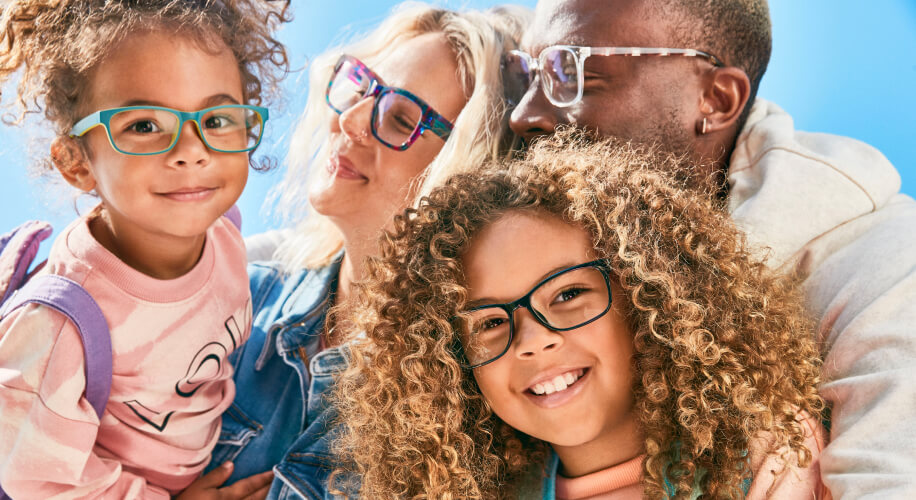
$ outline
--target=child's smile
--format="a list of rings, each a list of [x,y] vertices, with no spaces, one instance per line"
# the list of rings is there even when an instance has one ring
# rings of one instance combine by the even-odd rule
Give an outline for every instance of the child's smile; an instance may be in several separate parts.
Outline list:
[[[543,408],[554,408],[565,404],[580,393],[587,383],[588,367],[569,370],[563,369],[561,374],[554,376],[538,377],[540,381],[529,386],[526,392],[532,403]],[[558,370],[547,370],[549,374]]]
[[[514,336],[507,352],[494,361],[474,369],[473,373],[482,393],[498,416],[512,427],[551,444],[560,456],[565,468],[573,474],[586,473],[576,469],[599,470],[641,454],[640,431],[633,410],[633,336],[624,316],[627,300],[611,274],[611,309],[590,323],[568,331],[555,331],[538,322],[526,308],[516,309],[513,316]],[[559,270],[594,260],[591,237],[586,231],[555,216],[537,212],[508,212],[479,233],[462,259],[468,282],[470,302],[510,302],[526,294],[533,286]],[[576,293],[566,296],[567,291],[579,292],[581,280],[575,286],[560,288],[554,303],[577,299]],[[584,464],[577,464],[583,457],[588,457]]]

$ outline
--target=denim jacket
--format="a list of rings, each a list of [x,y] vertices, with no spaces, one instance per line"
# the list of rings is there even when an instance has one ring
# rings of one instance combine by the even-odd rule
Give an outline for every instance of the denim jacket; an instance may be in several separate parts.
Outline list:
[[[335,415],[323,397],[329,394],[336,374],[346,368],[347,358],[343,347],[335,347],[319,352],[319,340],[328,307],[328,298],[336,282],[340,264],[340,257],[325,268],[285,273],[274,263],[249,264],[253,311],[252,329],[248,342],[234,352],[231,360],[234,366],[237,392],[234,403],[223,416],[220,439],[213,453],[210,468],[218,466],[226,460],[232,460],[235,466],[232,476],[227,483],[273,468],[274,480],[268,495],[269,499],[305,498],[310,499],[332,498],[326,491],[326,480],[337,465],[328,450],[333,437],[332,425]]]

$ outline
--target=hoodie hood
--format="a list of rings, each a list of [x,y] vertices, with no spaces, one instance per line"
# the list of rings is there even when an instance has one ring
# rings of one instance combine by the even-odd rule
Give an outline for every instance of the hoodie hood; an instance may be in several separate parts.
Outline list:
[[[733,218],[748,235],[749,242],[756,247],[769,249],[768,262],[779,267],[801,250],[807,243],[856,218],[880,209],[900,190],[901,180],[896,168],[876,149],[858,140],[827,134],[795,131],[793,119],[778,106],[758,98],[739,137],[730,162],[728,180],[730,189],[728,206]]]

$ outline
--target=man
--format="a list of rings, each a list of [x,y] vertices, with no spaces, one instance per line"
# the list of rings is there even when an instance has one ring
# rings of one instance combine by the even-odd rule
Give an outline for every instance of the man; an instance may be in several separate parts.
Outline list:
[[[728,180],[728,207],[735,220],[747,231],[751,242],[769,248],[769,264],[802,272],[810,309],[818,320],[817,333],[824,357],[822,394],[831,406],[831,441],[821,458],[821,473],[835,498],[916,498],[916,214],[916,201],[899,192],[900,176],[884,156],[869,146],[848,138],[794,131],[791,117],[775,105],[754,97],[770,57],[771,33],[767,0],[541,0],[520,53],[508,58],[509,69],[523,76],[524,91],[512,116],[511,127],[527,141],[552,132],[560,125],[573,125],[625,139],[658,143],[670,150],[687,153],[712,174]]]

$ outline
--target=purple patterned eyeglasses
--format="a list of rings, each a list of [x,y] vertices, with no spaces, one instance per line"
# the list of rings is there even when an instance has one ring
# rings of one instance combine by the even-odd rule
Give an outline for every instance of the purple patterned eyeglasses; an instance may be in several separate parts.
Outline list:
[[[339,115],[367,97],[374,98],[371,121],[371,131],[374,137],[385,146],[400,151],[408,149],[425,130],[430,130],[445,141],[449,136],[454,125],[446,119],[420,98],[401,88],[384,86],[381,78],[355,57],[343,54],[337,62],[327,88],[326,99],[329,106]]]
[[[571,106],[582,100],[584,77],[584,61],[591,56],[627,56],[631,57],[650,56],[670,56],[697,57],[707,60],[716,67],[725,66],[721,59],[709,53],[694,49],[630,47],[597,47],[557,45],[544,48],[536,58],[525,52],[516,50],[511,51],[504,56],[503,69],[506,76],[507,96],[517,104],[520,99],[529,89],[539,73],[545,95],[554,106],[561,107]]]

